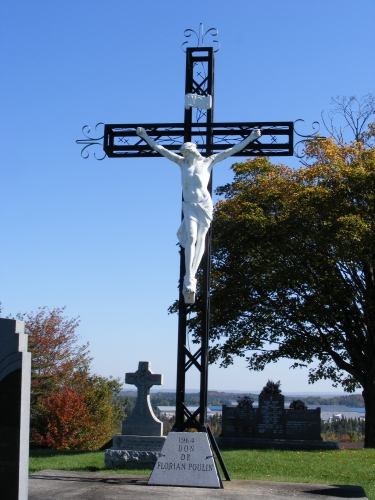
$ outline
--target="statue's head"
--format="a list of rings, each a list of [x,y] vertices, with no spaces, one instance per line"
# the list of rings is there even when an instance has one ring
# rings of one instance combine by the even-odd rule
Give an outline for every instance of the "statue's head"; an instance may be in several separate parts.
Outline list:
[[[187,154],[192,153],[198,156],[201,156],[198,150],[197,149],[197,145],[194,143],[190,142],[186,142],[181,146],[180,151],[180,152],[184,157],[187,152]]]
[[[197,148],[196,144],[191,142],[186,142],[181,146],[180,151],[182,153],[187,150],[192,150]]]

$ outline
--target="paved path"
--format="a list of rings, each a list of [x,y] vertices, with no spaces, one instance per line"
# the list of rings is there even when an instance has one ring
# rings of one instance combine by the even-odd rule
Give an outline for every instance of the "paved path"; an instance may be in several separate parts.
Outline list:
[[[204,499],[241,500],[277,500],[281,499],[306,500],[313,500],[358,499],[366,500],[365,492],[360,486],[337,486],[295,483],[284,483],[236,480],[229,482],[224,482],[224,489],[217,490],[213,489],[176,487],[152,486],[147,485],[148,476],[139,476],[124,474],[112,474],[84,473],[65,471],[46,470],[31,475],[29,482],[29,500],[63,500],[67,499],[76,500],[86,499],[91,500],[122,500],[126,499],[147,500],[191,500],[192,496],[195,500]]]

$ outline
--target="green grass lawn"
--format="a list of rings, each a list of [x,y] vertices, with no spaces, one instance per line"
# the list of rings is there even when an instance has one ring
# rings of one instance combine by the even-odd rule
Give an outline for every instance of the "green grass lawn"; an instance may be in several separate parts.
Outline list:
[[[363,487],[369,500],[375,500],[375,449],[358,449],[354,450],[312,451],[307,452],[268,450],[222,450],[222,455],[232,479],[263,480],[267,481],[296,482],[342,485],[358,485]],[[151,473],[152,467],[136,468],[132,466],[117,471],[104,469],[104,451],[88,452],[45,450],[32,450],[30,454],[30,474],[44,469],[117,473],[126,473],[147,475]]]
[[[226,450],[221,452],[232,479],[247,479],[273,481],[344,485],[358,485],[363,487],[369,500],[375,500],[375,449],[360,449],[356,450],[314,451],[307,452],[270,450]]]

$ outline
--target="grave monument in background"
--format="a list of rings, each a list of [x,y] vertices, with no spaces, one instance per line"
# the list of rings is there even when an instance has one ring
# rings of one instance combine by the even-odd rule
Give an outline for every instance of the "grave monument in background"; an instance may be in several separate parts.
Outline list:
[[[27,351],[28,337],[24,332],[24,322],[11,319],[0,319],[0,498],[6,500],[27,500],[28,496],[29,433],[30,405],[31,361],[31,354]]]
[[[301,410],[284,408],[284,396],[281,394],[259,394],[259,408],[251,408],[245,409],[223,405],[222,422],[222,431],[220,435],[220,443],[223,444],[227,441],[221,438],[237,438],[243,445],[243,438],[257,438],[265,440],[295,440],[322,441],[320,434],[321,419],[320,418],[320,408]],[[228,445],[236,442],[227,440]]]
[[[166,439],[163,435],[163,423],[155,417],[150,402],[150,388],[154,385],[162,385],[162,374],[153,374],[150,369],[150,363],[146,361],[139,361],[138,370],[134,373],[126,373],[125,379],[125,383],[137,386],[137,398],[135,407],[131,415],[123,420],[122,427],[122,434],[116,434],[113,438],[113,447],[105,451],[105,464],[106,468],[119,468],[126,462],[155,463],[161,451]]]
[[[278,389],[279,383],[269,381],[259,396],[259,403],[257,408],[252,406],[253,398],[250,404],[244,405],[240,403],[236,406],[222,405],[222,431],[217,440],[221,447],[257,449],[265,449],[269,448],[310,450],[317,449],[338,449],[337,443],[332,441],[323,441],[320,434],[321,428],[321,408],[309,409],[301,400],[293,401],[289,408],[285,408],[284,397]],[[265,392],[266,387],[274,386],[275,392]]]

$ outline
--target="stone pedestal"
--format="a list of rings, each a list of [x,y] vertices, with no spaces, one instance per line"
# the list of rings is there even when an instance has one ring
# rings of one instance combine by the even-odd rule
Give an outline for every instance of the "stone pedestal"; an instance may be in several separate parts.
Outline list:
[[[8,500],[27,500],[28,496],[29,429],[30,405],[31,355],[27,350],[28,337],[24,332],[24,322],[8,319],[0,319],[0,498]]]
[[[116,434],[113,439],[113,446],[111,449],[107,449],[105,455],[105,468],[120,468],[126,462],[151,463],[156,463],[167,437],[161,436],[157,437],[151,436],[142,436],[124,435]]]
[[[195,487],[218,488],[223,488],[222,484],[210,444],[206,433],[170,432],[167,437],[165,444],[150,477],[148,484],[153,485],[186,486]]]

